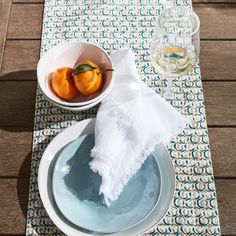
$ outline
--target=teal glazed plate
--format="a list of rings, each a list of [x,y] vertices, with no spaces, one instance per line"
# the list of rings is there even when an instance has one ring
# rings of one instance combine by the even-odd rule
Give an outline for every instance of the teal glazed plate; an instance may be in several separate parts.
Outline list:
[[[140,169],[125,187],[118,200],[112,203],[109,209],[104,203],[103,195],[99,195],[99,188],[101,184],[101,177],[90,169],[89,162],[91,161],[90,152],[94,145],[94,134],[87,134],[79,137],[65,146],[58,156],[55,165],[52,176],[52,189],[55,202],[62,215],[73,224],[81,228],[99,233],[112,233],[127,229],[137,224],[150,214],[155,207],[159,198],[161,187],[161,177],[158,164],[154,155],[150,155]]]

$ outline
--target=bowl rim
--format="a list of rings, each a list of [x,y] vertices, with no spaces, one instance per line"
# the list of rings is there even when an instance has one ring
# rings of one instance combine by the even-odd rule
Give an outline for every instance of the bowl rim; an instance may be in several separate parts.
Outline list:
[[[93,43],[88,42],[72,41],[66,41],[68,42],[63,42],[51,47],[49,50],[44,53],[38,62],[37,67],[37,81],[40,88],[44,95],[52,101],[58,104],[69,107],[75,107],[87,105],[93,103],[95,103],[97,100],[104,99],[111,89],[115,79],[115,75],[113,71],[111,71],[111,78],[109,83],[106,89],[100,93],[100,94],[93,98],[83,102],[80,102],[74,103],[66,101],[67,100],[62,101],[54,99],[54,97],[50,95],[47,88],[42,83],[46,80],[39,79],[39,70],[44,59],[51,51],[61,47],[63,46],[76,45],[76,44],[89,45],[93,47],[97,48],[103,52],[106,56],[108,59],[110,63],[112,68],[114,68],[114,66],[110,56],[104,49],[97,45]]]

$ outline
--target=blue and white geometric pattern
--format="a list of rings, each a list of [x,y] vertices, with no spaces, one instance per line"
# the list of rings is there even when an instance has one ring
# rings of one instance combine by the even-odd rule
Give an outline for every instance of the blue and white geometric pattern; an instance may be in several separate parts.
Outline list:
[[[173,99],[170,103],[183,114],[193,120],[190,126],[168,145],[168,149],[175,165],[176,177],[176,191],[173,203],[163,220],[146,235],[189,235],[212,235],[220,235],[220,230],[217,203],[207,129],[203,92],[199,64],[192,72],[185,76],[174,79],[172,89]],[[41,55],[54,45],[64,41],[85,41],[97,44],[106,50],[111,51],[126,47],[132,48],[136,57],[136,64],[141,79],[158,93],[162,94],[166,86],[166,81],[161,79],[151,65],[149,56],[150,42],[152,35],[152,31],[156,24],[157,18],[164,9],[173,5],[175,0],[45,0],[41,50]],[[37,88],[34,126],[33,147],[29,195],[26,235],[64,235],[53,223],[48,216],[40,199],[37,182],[37,176],[40,159],[48,143],[61,131],[76,121],[96,116],[97,107],[84,112],[72,112],[61,109],[51,104]],[[185,5],[191,7],[191,0],[176,0],[176,4]]]

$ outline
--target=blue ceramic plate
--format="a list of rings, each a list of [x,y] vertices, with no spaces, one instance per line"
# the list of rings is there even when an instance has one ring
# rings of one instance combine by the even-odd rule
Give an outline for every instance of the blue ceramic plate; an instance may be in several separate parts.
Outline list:
[[[99,189],[101,182],[101,177],[90,169],[89,162],[91,161],[90,152],[94,145],[94,134],[89,134],[80,137],[67,145],[59,154],[53,172],[52,185],[53,195],[58,208],[64,216],[66,218],[75,225],[88,230],[103,233],[110,233],[123,230],[135,225],[149,215],[157,203],[159,197],[161,186],[161,180],[159,168],[155,157],[152,155],[146,160],[139,171],[129,182],[124,189],[117,201],[113,202],[109,208],[104,204],[103,196],[99,194]]]

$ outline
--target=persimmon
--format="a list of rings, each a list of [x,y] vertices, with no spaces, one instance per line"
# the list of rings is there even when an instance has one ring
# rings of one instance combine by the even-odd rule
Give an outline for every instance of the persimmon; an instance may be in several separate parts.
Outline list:
[[[56,94],[58,96],[66,100],[70,100],[76,97],[78,94],[79,93],[74,83],[72,75],[73,69],[69,67],[65,67],[57,69],[54,73],[53,73],[51,81],[51,85],[53,90]]]
[[[84,60],[79,63],[75,68],[72,73],[74,82],[76,87],[79,91],[81,93],[88,96],[93,94],[97,92],[101,89],[103,80],[102,75],[102,73],[98,65],[89,60]]]

